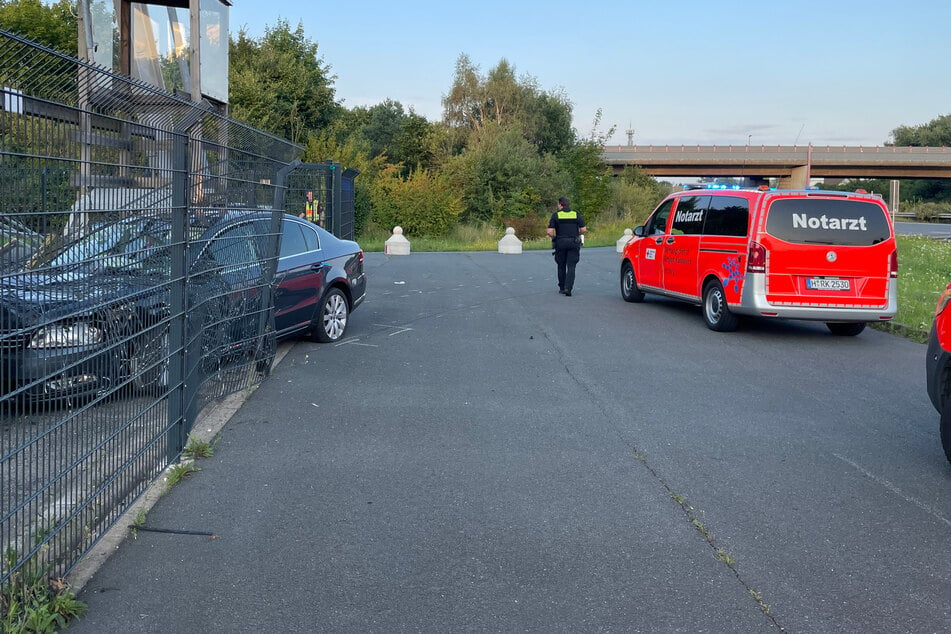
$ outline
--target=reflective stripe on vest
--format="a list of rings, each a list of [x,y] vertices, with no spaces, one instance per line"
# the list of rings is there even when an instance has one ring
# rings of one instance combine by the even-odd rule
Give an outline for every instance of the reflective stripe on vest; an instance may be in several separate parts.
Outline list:
[[[580,225],[578,213],[575,211],[567,211],[559,210],[556,215],[557,220],[556,237],[573,238],[580,235]]]

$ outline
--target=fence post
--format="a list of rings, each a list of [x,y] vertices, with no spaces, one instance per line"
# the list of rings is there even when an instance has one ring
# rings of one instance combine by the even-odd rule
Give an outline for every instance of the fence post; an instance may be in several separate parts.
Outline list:
[[[192,411],[197,403],[197,391],[199,387],[192,378],[197,376],[192,365],[196,359],[200,364],[200,344],[197,357],[187,339],[187,295],[186,288],[188,239],[187,230],[190,205],[190,168],[191,130],[207,111],[197,105],[174,129],[172,164],[173,175],[172,188],[172,210],[171,241],[172,248],[171,279],[169,303],[168,366],[169,378],[167,455],[169,463],[178,458],[184,446],[196,413]]]

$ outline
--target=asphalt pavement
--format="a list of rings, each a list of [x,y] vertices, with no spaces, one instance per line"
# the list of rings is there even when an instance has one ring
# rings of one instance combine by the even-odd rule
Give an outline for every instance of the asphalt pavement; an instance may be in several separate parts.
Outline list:
[[[895,227],[896,233],[900,235],[920,235],[936,239],[951,239],[951,224],[947,223],[936,223],[914,222],[900,221],[894,223]]]
[[[214,457],[199,461],[202,470],[157,500],[136,537],[124,540],[79,594],[90,611],[70,632],[468,632],[472,631],[587,632],[939,632],[951,630],[951,470],[940,449],[936,415],[924,391],[924,346],[870,328],[855,338],[832,337],[822,324],[751,320],[733,334],[708,331],[696,307],[652,297],[642,304],[625,304],[618,293],[618,253],[584,248],[573,297],[558,295],[551,253],[415,253],[407,257],[367,253],[368,299],[353,315],[347,339],[331,346],[299,341],[223,427]]]

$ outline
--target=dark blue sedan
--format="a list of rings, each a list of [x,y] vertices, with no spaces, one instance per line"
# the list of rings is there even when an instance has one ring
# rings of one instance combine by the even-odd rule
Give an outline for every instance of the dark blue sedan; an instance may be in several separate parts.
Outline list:
[[[166,213],[151,213],[97,225],[78,239],[59,245],[49,239],[23,269],[0,277],[0,400],[20,399],[37,400],[70,399],[102,395],[124,385],[161,392],[169,387],[169,359],[196,353],[202,366],[213,371],[238,358],[253,357],[259,369],[267,369],[274,354],[273,340],[307,335],[319,342],[336,342],[345,335],[350,313],[366,298],[362,251],[356,242],[339,239],[321,228],[291,215],[251,211],[226,211],[188,220],[183,244],[174,244],[172,218]],[[179,345],[171,340],[177,312],[185,317],[185,336]]]

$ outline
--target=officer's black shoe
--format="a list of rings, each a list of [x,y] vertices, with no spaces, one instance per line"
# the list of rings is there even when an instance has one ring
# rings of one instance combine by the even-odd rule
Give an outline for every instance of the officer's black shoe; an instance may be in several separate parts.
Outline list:
[[[563,294],[568,297],[569,297],[572,295],[572,291],[570,289],[566,289]]]
[[[562,288],[560,288],[559,291],[560,294],[565,294],[566,292],[566,290]]]

